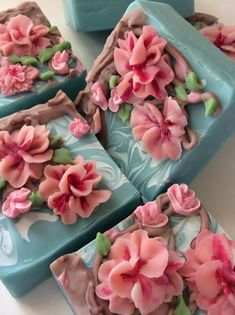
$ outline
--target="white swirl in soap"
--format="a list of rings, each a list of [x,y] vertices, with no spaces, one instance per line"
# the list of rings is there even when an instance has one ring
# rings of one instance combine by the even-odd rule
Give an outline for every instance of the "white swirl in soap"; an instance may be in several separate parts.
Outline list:
[[[5,226],[0,225],[0,266],[8,266],[15,265],[17,262],[17,254],[16,249],[13,245],[13,243],[10,234],[4,227]]]

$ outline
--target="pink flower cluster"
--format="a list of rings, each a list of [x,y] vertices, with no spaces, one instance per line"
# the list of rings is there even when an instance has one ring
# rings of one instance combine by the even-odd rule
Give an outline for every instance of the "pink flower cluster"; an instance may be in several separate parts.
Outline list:
[[[188,122],[178,103],[170,97],[166,97],[162,113],[154,104],[146,103],[142,106],[135,105],[133,111],[132,111],[130,123],[133,129],[132,128],[133,135],[136,140],[142,141],[144,149],[148,152],[155,158],[158,160],[163,160],[169,158],[173,160],[176,160],[180,158],[182,151],[181,142]]]
[[[206,311],[208,315],[234,315],[235,305],[235,242],[228,239],[225,234],[215,234],[207,230],[203,230],[196,239],[196,244],[195,249],[189,249],[186,253],[187,261],[181,269],[180,272],[186,279],[189,286],[195,297],[195,301],[197,306]]]
[[[220,49],[230,58],[235,61],[235,27],[234,25],[230,26],[226,26],[220,23],[215,25],[205,27],[200,30],[200,31],[205,37]]]
[[[16,94],[21,92],[32,91],[34,90],[32,85],[34,80],[38,77],[39,73],[39,72],[35,67],[16,64],[14,65],[8,64],[0,68],[0,87],[1,93],[5,96],[15,95]]]
[[[85,122],[80,119],[76,119],[76,117],[74,120],[70,122],[68,128],[71,133],[76,137],[79,138],[86,134],[90,131],[90,126]]]
[[[117,314],[129,315],[133,314],[135,309],[139,310],[141,314],[148,314],[154,311],[161,315],[166,303],[171,301],[174,296],[178,296],[182,294],[183,286],[183,281],[178,271],[183,265],[184,260],[174,251],[168,251],[166,241],[160,237],[149,238],[147,232],[142,230],[136,230],[136,231],[119,236],[111,247],[108,260],[102,263],[98,272],[98,276],[100,283],[96,288],[96,294],[102,299],[109,301],[109,308],[110,312]]]
[[[0,24],[0,49],[4,56],[9,56],[13,54],[20,56],[35,56],[39,54],[43,49],[51,45],[50,39],[45,36],[49,33],[49,28],[43,25],[34,25],[32,20],[28,17],[24,15],[18,14],[17,16],[13,17],[8,21],[4,24]]]
[[[8,182],[13,188],[20,188],[26,183],[29,178],[39,179],[43,172],[43,163],[50,160],[52,157],[53,151],[49,147],[49,132],[44,125],[30,126],[24,125],[20,130],[16,130],[10,134],[8,131],[0,131],[0,177]]]
[[[96,165],[94,161],[89,162],[85,162],[81,156],[78,156],[74,161],[73,165],[68,164],[66,165],[56,165],[54,166],[50,165],[46,166],[44,171],[45,179],[39,186],[39,190],[40,194],[47,203],[49,207],[57,214],[61,216],[62,222],[65,224],[72,224],[76,222],[78,216],[85,218],[89,217],[94,210],[100,203],[105,203],[110,197],[112,193],[108,190],[96,190],[97,185],[101,181],[102,175],[96,171]]]

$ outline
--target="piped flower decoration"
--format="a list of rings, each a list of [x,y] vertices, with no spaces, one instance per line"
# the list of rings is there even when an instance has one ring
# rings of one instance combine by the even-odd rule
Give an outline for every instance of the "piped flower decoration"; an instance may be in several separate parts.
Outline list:
[[[186,262],[179,272],[186,278],[186,279],[191,291],[195,297],[196,306],[207,312],[208,315],[220,315],[224,314],[229,315],[234,315],[235,305],[235,242],[228,239],[225,234],[215,234],[207,230],[203,230],[198,236],[196,240],[196,245],[194,249],[189,249],[186,253]]]
[[[69,53],[65,50],[63,51],[57,51],[53,57],[52,58],[50,62],[50,67],[55,73],[60,75],[64,75],[69,73],[69,68],[68,64],[69,58]]]
[[[200,32],[210,41],[222,51],[230,58],[235,61],[235,25],[227,26],[224,25],[220,23],[211,26],[207,26],[201,29]]]
[[[190,189],[189,188],[186,184],[173,184],[167,191],[167,195],[175,212],[178,214],[185,215],[191,215],[195,213],[200,207],[201,205],[200,201],[196,196],[194,191]]]
[[[39,72],[35,67],[17,64],[13,65],[14,64],[9,64],[0,68],[0,89],[1,93],[5,96],[9,96],[17,94],[23,92],[32,91],[30,92],[34,91],[33,83],[35,79],[39,77]]]
[[[164,103],[163,112],[160,111],[156,106],[151,103],[145,103],[144,106],[134,106],[131,115],[130,123],[133,128],[132,130],[134,138],[137,140],[142,141],[144,149],[148,152],[155,158],[158,160],[163,160],[169,158],[173,160],[176,160],[180,158],[182,151],[181,140],[188,122],[183,112],[177,102],[170,97],[167,97]]]
[[[143,225],[143,226],[152,227],[161,227],[165,226],[168,222],[168,216],[161,212],[159,205],[155,202],[149,202],[142,206],[138,206],[134,212],[134,213],[137,218]]]
[[[20,56],[37,56],[40,52],[51,44],[50,39],[45,36],[49,33],[49,28],[43,25],[34,25],[32,20],[28,17],[19,13],[16,17],[12,17],[5,23],[0,25],[0,49],[4,56],[9,56],[13,54]]]
[[[43,163],[49,161],[52,157],[53,151],[49,147],[49,130],[46,129],[45,125],[30,126],[24,125],[20,130],[16,130],[10,134],[8,131],[0,131],[0,177],[8,182],[13,188],[20,188],[26,183],[29,178],[40,179],[43,172]]]
[[[174,79],[174,73],[168,63],[168,57],[164,53],[164,49],[167,43],[164,39],[160,37],[152,26],[143,26],[142,34],[138,37],[131,31],[126,31],[124,39],[118,39],[118,47],[114,47],[114,60],[117,71],[121,77],[120,82],[115,89],[115,97],[120,99],[122,102],[128,102],[133,103],[133,97],[142,100],[149,96],[153,96],[158,100],[164,100],[167,95],[165,87]]]
[[[137,230],[118,237],[111,247],[107,260],[101,264],[98,273],[98,278],[100,282],[96,288],[96,293],[99,298],[109,301],[109,309],[112,313],[125,315],[128,314],[133,314],[136,308],[142,314],[148,314],[161,309],[165,302],[170,302],[173,296],[177,296],[182,294],[183,286],[183,281],[177,270],[183,265],[183,260],[173,251],[168,251],[166,241],[160,237],[149,238],[147,232],[142,230]]]
[[[56,214],[60,215],[63,223],[66,224],[72,224],[76,222],[78,217],[85,218],[89,217],[98,205],[105,202],[110,198],[111,194],[110,190],[101,190],[95,189],[100,181],[101,181],[102,175],[96,171],[96,163],[92,161],[86,163],[80,155],[74,161],[73,165],[69,164],[63,165],[50,165],[46,166],[44,171],[45,179],[39,186],[39,193],[47,203],[49,208],[51,208]]]
[[[90,126],[85,122],[80,119],[75,118],[74,120],[70,122],[68,128],[71,133],[77,138],[81,138],[82,136],[87,134],[90,130]]]

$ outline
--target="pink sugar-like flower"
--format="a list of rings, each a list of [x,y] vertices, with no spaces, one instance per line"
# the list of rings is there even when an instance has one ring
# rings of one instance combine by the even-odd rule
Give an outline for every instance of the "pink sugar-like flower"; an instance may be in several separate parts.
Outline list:
[[[26,183],[29,178],[39,179],[42,174],[43,163],[50,160],[52,157],[53,151],[49,147],[49,132],[44,125],[30,126],[24,125],[20,130],[16,130],[10,134],[8,131],[0,131],[0,177],[7,181],[13,188],[20,188]]]
[[[89,217],[98,205],[105,202],[110,198],[111,194],[110,190],[99,190],[95,189],[100,181],[101,181],[102,175],[96,171],[96,163],[92,161],[86,163],[80,155],[75,160],[73,165],[47,165],[44,171],[45,179],[39,186],[39,192],[48,205],[56,214],[60,215],[63,223],[66,224],[72,224],[76,222],[78,216],[85,218]]]
[[[182,215],[190,215],[194,213],[199,209],[201,205],[200,201],[196,196],[194,191],[190,189],[189,189],[188,185],[184,184],[175,184],[168,188],[167,193],[168,196],[172,206],[175,212]]]
[[[131,115],[130,123],[133,128],[132,130],[134,138],[137,140],[142,141],[144,149],[148,152],[155,158],[158,160],[163,160],[169,158],[173,160],[176,160],[180,158],[182,152],[181,141],[185,131],[184,129],[187,124],[187,120],[178,103],[170,97],[165,98],[164,106],[162,114],[159,109],[154,105],[150,103],[145,103],[144,106],[134,106]]]
[[[157,202],[149,202],[142,206],[138,206],[134,212],[134,213],[139,220],[141,221],[144,226],[151,227],[160,227],[165,226],[168,222],[168,216],[163,213],[161,213],[161,211],[159,207],[156,203]]]
[[[31,192],[29,189],[22,187],[24,188],[22,188],[18,190],[12,191],[3,203],[2,207],[2,211],[4,215],[9,217],[11,218],[15,218],[20,215],[29,211],[31,207],[32,203],[27,199]]]
[[[180,270],[180,272],[186,279],[191,290],[194,294],[196,298],[196,305],[201,309],[206,311],[208,315],[234,315],[235,305],[235,242],[228,239],[225,234],[216,234],[204,229],[197,237],[195,249],[189,249],[186,253],[186,262]]]
[[[68,128],[71,133],[76,137],[79,138],[86,134],[90,131],[90,126],[86,123],[81,120],[82,119],[77,119],[75,118],[74,120],[70,122]]]
[[[118,237],[114,242],[112,246],[107,260],[101,264],[98,272],[98,276],[100,283],[96,288],[96,294],[102,299],[109,301],[109,309],[112,313],[125,315],[134,313],[135,309],[139,310],[141,314],[148,314],[154,311],[161,310],[161,315],[165,307],[164,303],[172,300],[173,296],[177,296],[182,294],[183,286],[183,281],[177,270],[183,265],[183,260],[173,251],[168,252],[166,242],[162,237],[149,238],[147,232],[142,230],[138,230],[131,233],[127,233]]]
[[[167,95],[165,87],[174,79],[174,73],[168,64],[168,60],[167,55],[164,55],[164,49],[167,43],[164,39],[160,37],[152,26],[144,26],[143,31],[139,38],[131,31],[125,32],[125,38],[117,40],[119,47],[114,48],[114,61],[118,74],[121,75],[121,80],[116,89],[117,96],[122,99],[122,102],[132,102],[133,97],[143,100],[149,96],[152,96],[159,100],[164,100]]]
[[[20,64],[10,65],[7,65],[0,68],[0,87],[1,93],[5,96],[9,96],[28,91],[32,91],[34,90],[33,85],[33,81],[38,77],[39,73],[39,72],[35,67],[29,66],[21,66]]]
[[[108,103],[105,95],[103,91],[102,87],[100,83],[96,82],[96,84],[95,82],[91,88],[91,99],[94,104],[100,107],[104,111],[108,109]]]
[[[49,28],[43,25],[34,25],[31,19],[24,15],[19,14],[16,16],[11,18],[4,24],[0,24],[0,49],[4,56],[9,56],[13,54],[20,56],[35,56],[39,54],[42,50],[51,45],[50,39],[45,36],[49,33]]]
[[[204,36],[216,46],[220,49],[230,58],[234,60],[235,60],[235,25],[230,26],[226,26],[220,23],[214,25],[205,27],[200,30],[200,31]]]
[[[51,61],[50,64],[51,67],[54,72],[60,75],[64,75],[69,73],[69,68],[68,64],[69,56],[68,52],[64,50],[65,51],[59,52],[61,51],[56,52]]]

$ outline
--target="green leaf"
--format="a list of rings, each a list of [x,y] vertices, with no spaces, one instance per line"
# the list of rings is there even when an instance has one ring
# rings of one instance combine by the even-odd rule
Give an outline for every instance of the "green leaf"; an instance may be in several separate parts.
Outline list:
[[[34,57],[25,56],[20,58],[20,62],[24,65],[33,65],[37,63],[37,59]]]
[[[98,232],[96,236],[96,251],[100,253],[101,255],[106,256],[107,256],[110,250],[111,246],[111,242],[109,238],[106,235],[99,232]]]
[[[117,75],[112,75],[109,80],[109,85],[110,91],[112,89],[118,84],[119,80],[120,77]]]
[[[185,303],[185,302],[182,296],[181,296],[179,300],[179,303],[174,311],[174,315],[192,315],[191,311],[189,309]]]
[[[202,21],[198,21],[193,24],[194,28],[196,28],[198,30],[203,29],[201,28],[205,27],[205,23],[201,22]]]
[[[41,64],[42,63],[43,63],[47,61],[52,58],[55,52],[54,51],[52,46],[51,48],[47,48],[41,51],[38,57],[38,58]]]
[[[211,116],[216,113],[216,112],[218,108],[218,104],[217,100],[213,97],[209,99],[205,101],[204,100],[205,110],[205,115],[206,117]]]
[[[133,105],[128,103],[124,103],[126,104],[122,104],[117,114],[118,117],[125,123],[129,122],[132,110],[133,110]]]
[[[54,137],[50,138],[49,145],[50,148],[52,149],[56,149],[60,147],[62,145],[63,141],[63,137],[59,135],[55,135]]]
[[[4,188],[6,184],[6,181],[4,179],[0,178],[0,189]]]
[[[49,32],[54,33],[58,33],[59,31],[58,27],[56,26],[51,26],[49,30]]]
[[[187,89],[189,89],[191,91],[195,90],[199,90],[203,89],[203,86],[200,81],[196,73],[195,72],[191,72],[186,76],[185,80]]]
[[[11,63],[15,64],[20,62],[20,57],[19,57],[15,55],[12,55],[8,57],[8,59],[10,62]]]
[[[177,85],[179,86],[175,86],[175,89],[177,98],[183,101],[186,101],[187,100],[187,96],[186,89],[181,85]]]
[[[42,207],[44,203],[44,201],[39,192],[32,192],[29,196],[29,201],[31,201],[32,205],[32,207]]]
[[[41,72],[40,76],[39,76],[42,81],[48,81],[53,78],[54,78],[55,75],[53,71],[46,71],[42,73]]]
[[[61,51],[69,49],[68,50],[72,49],[71,48],[71,43],[68,41],[64,41],[60,43],[54,46],[53,45],[53,50],[55,54],[57,51]]]
[[[59,148],[61,149],[56,149],[53,154],[52,161],[53,162],[59,164],[65,164],[63,165],[69,164],[73,164],[73,160],[72,156],[70,152],[67,148]]]

